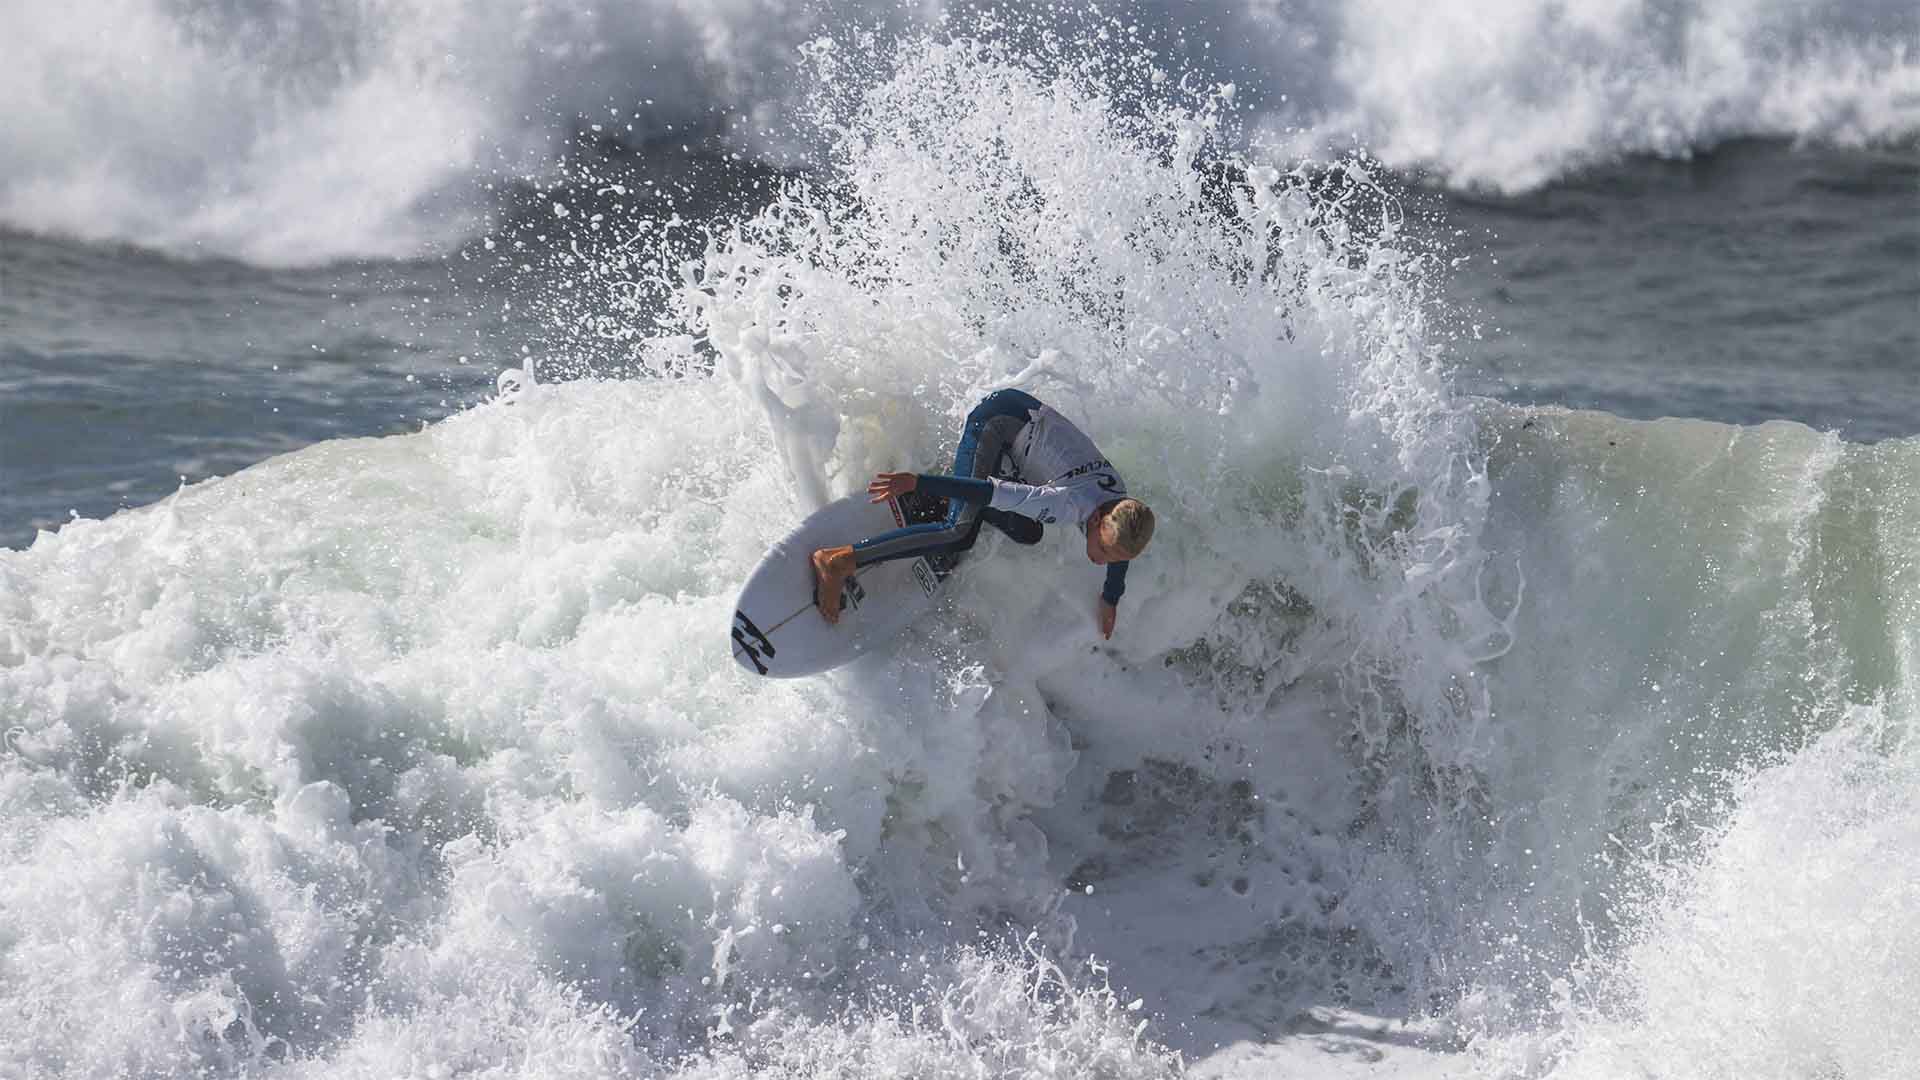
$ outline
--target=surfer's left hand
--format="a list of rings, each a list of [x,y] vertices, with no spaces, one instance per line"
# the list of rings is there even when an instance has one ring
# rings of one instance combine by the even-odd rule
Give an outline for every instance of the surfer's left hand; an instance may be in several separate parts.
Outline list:
[[[870,501],[877,503],[882,502],[891,497],[898,497],[916,490],[918,475],[910,472],[878,473],[868,486]]]
[[[1117,617],[1117,606],[1107,603],[1103,598],[1099,601],[1098,610],[1098,624],[1103,639],[1110,639]]]

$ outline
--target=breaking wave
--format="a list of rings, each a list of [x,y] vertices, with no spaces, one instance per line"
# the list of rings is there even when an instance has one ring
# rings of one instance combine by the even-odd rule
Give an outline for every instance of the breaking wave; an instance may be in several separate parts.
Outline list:
[[[286,5],[89,0],[42,10],[16,4],[0,15],[11,58],[0,78],[10,120],[0,131],[0,221],[14,228],[271,264],[311,264],[358,257],[399,258],[441,251],[487,227],[509,191],[550,182],[568,157],[608,148],[656,161],[682,154],[745,152],[772,162],[809,161],[814,148],[788,138],[793,109],[805,99],[804,47],[821,38],[867,39],[877,56],[895,35],[944,34],[992,20],[967,4],[811,3],[802,0],[658,1],[589,7],[549,0],[490,11],[444,0]],[[1578,3],[1566,4],[1304,0],[1250,5],[1136,3],[1117,18],[1064,16],[1057,34],[1114,50],[1146,49],[1199,78],[1238,84],[1250,138],[1304,158],[1361,146],[1393,167],[1426,170],[1454,184],[1519,191],[1624,154],[1685,155],[1733,137],[1762,136],[1853,145],[1911,138],[1920,124],[1920,16],[1905,2]]]
[[[1496,406],[1455,393],[1431,288],[1446,266],[1404,239],[1393,197],[1362,164],[1290,172],[1237,156],[1229,94],[1164,78],[1153,64],[962,41],[905,47],[885,80],[846,87],[838,46],[809,50],[830,91],[809,106],[832,138],[825,163],[681,266],[614,243],[579,248],[582,289],[670,298],[665,324],[620,339],[649,374],[623,381],[520,379],[500,400],[411,435],[321,443],[103,521],[78,521],[0,557],[0,1006],[15,1019],[0,1070],[35,1075],[539,1076],[1162,1075],[1205,1058],[1220,1075],[1269,1075],[1274,1055],[1372,1037],[1411,1069],[1609,1075],[1621,1063],[1678,1074],[1891,1076],[1920,1055],[1906,1012],[1919,933],[1914,720],[1920,700],[1920,441],[1859,446],[1785,422],[1750,428]],[[1082,419],[1161,519],[1154,550],[1134,567],[1113,641],[1092,631],[1099,573],[1069,544],[975,551],[942,610],[885,653],[823,678],[777,683],[743,676],[722,646],[736,588],[764,550],[812,505],[859,486],[873,469],[935,462],[974,399],[1015,383]]]

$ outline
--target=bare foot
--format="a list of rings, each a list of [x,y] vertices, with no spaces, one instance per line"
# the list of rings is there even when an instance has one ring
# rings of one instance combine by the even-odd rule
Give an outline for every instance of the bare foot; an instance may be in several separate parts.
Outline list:
[[[816,579],[815,596],[816,605],[824,619],[830,624],[837,624],[840,614],[845,579],[856,570],[851,546],[816,550],[811,557]]]

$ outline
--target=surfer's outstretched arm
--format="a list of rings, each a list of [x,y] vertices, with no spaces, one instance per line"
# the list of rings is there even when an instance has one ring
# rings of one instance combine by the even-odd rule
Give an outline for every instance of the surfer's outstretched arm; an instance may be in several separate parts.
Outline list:
[[[936,474],[918,474],[906,472],[880,473],[867,486],[872,502],[881,502],[888,498],[897,498],[918,490],[930,495],[963,502],[974,508],[984,507],[992,500],[994,490],[991,481]]]

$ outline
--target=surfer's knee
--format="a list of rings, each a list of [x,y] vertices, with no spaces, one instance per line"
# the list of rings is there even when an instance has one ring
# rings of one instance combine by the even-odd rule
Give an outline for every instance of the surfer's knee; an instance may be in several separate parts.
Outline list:
[[[1003,388],[988,394],[979,401],[969,413],[969,422],[983,422],[988,419],[1001,416],[1013,417],[1024,423],[1033,411],[1041,407],[1039,400],[1018,388]]]
[[[1038,544],[1044,536],[1044,526],[1038,521],[1013,513],[989,508],[980,512],[980,519],[989,524],[1018,544],[1026,546]]]

